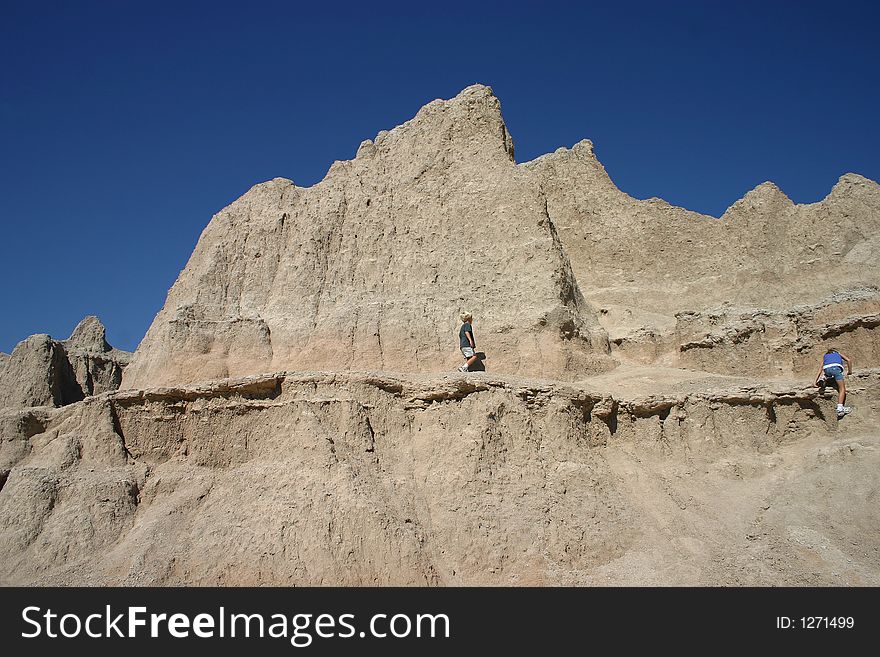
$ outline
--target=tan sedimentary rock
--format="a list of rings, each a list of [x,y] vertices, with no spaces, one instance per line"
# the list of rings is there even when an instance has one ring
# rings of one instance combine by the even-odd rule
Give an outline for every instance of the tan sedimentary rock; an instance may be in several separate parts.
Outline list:
[[[814,388],[698,381],[700,392],[687,392],[688,380],[642,396],[618,396],[587,388],[482,375],[394,376],[385,374],[283,373],[200,385],[108,393],[62,409],[48,409],[41,432],[30,437],[31,450],[12,467],[0,497],[0,548],[5,556],[0,577],[2,583],[435,585],[442,584],[878,584],[876,551],[858,547],[879,544],[875,511],[852,503],[876,483],[878,437],[863,434],[874,418],[862,417],[845,432],[835,420],[832,397],[820,397]],[[804,534],[827,546],[804,567],[796,566]],[[864,405],[877,404],[877,371],[854,378],[851,385],[871,391]],[[828,478],[829,467],[854,478]]]
[[[868,318],[880,313],[878,297],[865,298],[862,292],[880,284],[880,260],[871,258],[880,228],[880,185],[853,173],[843,176],[823,201],[796,206],[772,182],[759,185],[717,219],[673,206],[660,199],[637,200],[617,189],[595,156],[591,142],[585,141],[520,166],[534,171],[547,195],[548,207],[584,295],[599,309],[600,322],[607,329],[615,356],[629,362],[700,366],[712,361],[712,371],[735,372],[737,360],[746,354],[725,339],[711,339],[715,348],[708,357],[694,360],[694,353],[685,354],[680,333],[693,332],[693,318],[711,313],[712,333],[732,336],[744,330],[736,311],[717,311],[722,304],[746,310],[757,316],[768,314],[794,324],[808,323],[812,306],[833,306],[851,294],[859,298],[861,315]],[[759,356],[752,366],[766,375],[804,373],[804,349],[797,336],[769,361]],[[854,351],[875,352],[873,326],[870,319],[841,326],[839,334]],[[873,355],[863,365],[877,364]],[[724,327],[727,317],[733,324]]]
[[[880,191],[877,184],[853,173],[843,176],[825,200],[796,206],[772,183],[764,183],[733,204],[720,219],[677,208],[659,199],[637,200],[617,189],[587,141],[520,165],[514,164],[512,143],[491,90],[477,84],[450,101],[432,101],[410,121],[361,144],[355,160],[335,163],[323,182],[305,190],[282,178],[259,185],[212,219],[127,371],[125,387],[181,383],[282,369],[443,371],[458,363],[455,330],[459,310],[475,312],[477,334],[492,372],[571,380],[608,369],[606,330],[619,358],[639,363],[684,364],[675,335],[676,313],[699,313],[728,303],[762,312],[783,313],[880,282],[877,260],[870,257],[880,226]]]
[[[819,303],[794,307],[784,312],[730,307],[695,313],[681,313],[677,314],[676,339],[680,353],[678,361],[681,365],[707,371],[734,374],[741,371],[782,376],[796,374],[807,376],[815,374],[827,347],[836,348],[862,366],[880,362],[880,343],[876,330],[880,324],[880,291],[876,287],[835,294]]]
[[[130,361],[132,354],[112,347],[107,343],[105,327],[96,316],[89,316],[82,320],[75,329],[68,340],[64,341],[64,348],[78,384],[84,396],[115,390],[120,386],[124,369]]]
[[[772,182],[760,185],[730,207],[719,220],[673,206],[660,199],[637,200],[617,189],[594,154],[591,142],[585,141],[520,166],[534,171],[548,195],[550,212],[585,294],[596,303],[630,305],[665,314],[717,305],[727,301],[779,311],[854,286],[876,285],[880,265],[866,256],[865,243],[874,243],[880,224],[880,185],[855,174],[844,175],[822,202],[802,205],[793,204]]]
[[[117,389],[121,383],[123,370],[132,354],[111,347],[106,341],[104,327],[96,317],[90,315],[80,322],[68,340],[58,341],[45,334],[31,336],[17,345],[12,354],[0,360],[0,407],[21,408],[40,406],[61,406],[81,400],[86,396]]]
[[[0,372],[0,408],[6,407],[57,406],[82,399],[81,393],[72,382],[73,376],[62,345],[55,341],[47,334],[36,334],[18,343],[6,362],[6,366]]]
[[[410,121],[361,144],[355,160],[335,163],[323,182],[305,190],[282,178],[257,186],[212,219],[125,374],[124,385],[133,388],[287,369],[444,371],[460,363],[457,335],[459,312],[473,311],[478,346],[486,351],[491,371],[567,379],[611,367],[605,333],[580,291],[539,189],[532,184],[532,176],[514,163],[512,143],[501,118],[498,101],[487,87],[473,86],[452,100],[430,102]]]
[[[408,122],[361,144],[353,161],[335,163],[323,182],[304,190],[281,178],[257,186],[213,218],[114,392],[128,356],[110,348],[98,321],[88,317],[65,343],[34,335],[0,365],[0,584],[263,585],[880,585],[880,518],[873,500],[880,482],[880,383],[877,183],[847,173],[822,202],[797,206],[772,184],[761,184],[717,219],[675,207],[659,199],[637,200],[616,189],[587,141],[519,165],[496,100],[487,87],[473,86],[451,100],[430,103]],[[834,394],[811,385],[821,354],[832,343],[856,361],[847,384],[854,413],[838,421]],[[478,347],[487,353],[487,373],[458,374],[457,317],[461,309],[474,312]]]

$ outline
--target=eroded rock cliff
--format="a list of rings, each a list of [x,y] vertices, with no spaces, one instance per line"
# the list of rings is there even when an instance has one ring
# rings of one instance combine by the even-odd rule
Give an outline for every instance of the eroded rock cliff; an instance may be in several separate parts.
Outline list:
[[[880,585],[880,517],[872,501],[880,487],[879,270],[880,187],[870,180],[847,173],[821,202],[798,206],[773,184],[759,185],[718,219],[623,193],[610,179],[587,141],[520,165],[492,90],[476,84],[450,100],[429,103],[410,121],[361,144],[353,161],[335,163],[323,181],[308,189],[281,178],[258,185],[213,218],[133,358],[110,347],[96,318],[86,318],[66,342],[34,335],[0,360],[0,584],[263,584],[420,585],[467,584]],[[847,387],[854,412],[838,421],[834,394],[812,386],[821,353],[833,343],[856,363]],[[471,310],[488,372],[458,374],[457,316]]]
[[[476,314],[479,343],[486,346],[493,371],[568,379],[612,367],[607,339],[592,307],[584,299],[543,197],[529,173],[515,165],[511,140],[501,118],[499,102],[487,87],[473,86],[452,100],[430,102],[410,121],[361,144],[355,160],[336,163],[322,182],[305,190],[282,178],[257,186],[213,218],[127,370],[124,385],[133,388],[287,369],[434,371],[452,369],[458,361],[456,334],[458,313],[468,309]]]
[[[107,393],[61,409],[7,412],[2,419],[6,483],[0,495],[3,583],[174,584],[411,584],[878,584],[877,513],[854,502],[877,490],[877,371],[854,378],[860,413],[845,430],[836,421],[833,399],[789,383],[775,386],[684,374],[647,396],[611,394],[587,387],[486,376],[395,376],[379,374],[286,373],[192,386]],[[808,568],[796,566],[813,545]]]

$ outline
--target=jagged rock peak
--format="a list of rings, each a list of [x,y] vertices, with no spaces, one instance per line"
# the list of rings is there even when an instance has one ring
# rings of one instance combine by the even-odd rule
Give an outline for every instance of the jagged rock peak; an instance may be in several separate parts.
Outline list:
[[[725,211],[723,217],[743,211],[763,213],[778,211],[781,207],[794,205],[790,198],[774,183],[770,181],[765,181],[748,192]]]
[[[830,192],[826,199],[837,197],[850,196],[865,196],[880,193],[880,186],[877,182],[855,173],[847,173],[841,176]]]
[[[475,145],[484,144],[489,152],[503,153],[506,159],[514,161],[514,149],[513,142],[502,117],[500,102],[488,86],[477,84],[467,87],[451,99],[436,99],[423,106],[413,118],[390,130],[381,130],[374,139],[361,142],[357,152],[356,159],[374,156],[377,152],[394,147],[400,143],[415,144],[418,151],[420,145],[432,152],[444,150],[443,144],[467,144],[472,151]],[[331,168],[330,173],[344,167],[346,163],[338,160]]]
[[[784,201],[790,204],[792,203],[791,199],[772,181],[765,181],[757,186],[743,197],[743,200],[747,200],[755,203],[771,201]]]
[[[79,349],[85,351],[104,353],[108,352],[113,348],[106,342],[106,329],[98,317],[94,316],[88,316],[81,320],[65,343],[65,347]]]
[[[402,366],[423,371],[448,370],[458,314],[463,307],[485,318],[484,335],[498,334],[492,358],[497,371],[569,377],[614,366],[607,358],[607,338],[592,309],[583,303],[536,180],[517,168],[497,100],[489,87],[475,84],[449,100],[433,100],[408,121],[361,144],[355,160],[334,162],[325,179],[310,188],[293,190],[283,181],[260,184],[213,218],[125,373],[125,387],[175,384],[291,368],[304,369],[384,370]],[[418,354],[418,358],[393,358],[387,348],[392,342],[397,353]],[[528,284],[520,284],[520,272],[528,272]],[[589,150],[588,141],[575,150]]]
[[[559,160],[563,161],[573,158],[599,163],[594,152],[594,145],[592,141],[588,139],[583,139],[575,144],[570,148],[560,147],[551,153],[547,153],[527,162],[522,163],[520,166],[528,168],[550,163]]]
[[[490,86],[475,84],[465,88],[451,99],[436,99],[428,103],[419,110],[414,118],[419,119],[433,115],[436,111],[443,112],[450,111],[460,108],[474,110],[489,117],[501,119],[500,103]]]

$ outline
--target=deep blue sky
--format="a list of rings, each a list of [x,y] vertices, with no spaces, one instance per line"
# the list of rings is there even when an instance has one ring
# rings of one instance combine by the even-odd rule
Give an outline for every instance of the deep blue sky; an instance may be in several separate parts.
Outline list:
[[[715,216],[764,179],[776,182],[796,203],[820,200],[845,171],[880,179],[878,2],[749,2],[443,3],[145,2],[0,2],[0,351],[10,352],[18,340],[38,331],[65,339],[81,317],[96,313],[106,323],[111,344],[129,350],[137,346],[211,216],[256,183],[281,175],[307,187],[322,179],[332,160],[353,158],[359,142],[406,120],[433,98],[449,98],[474,81],[491,85],[499,98],[521,162],[589,137],[617,186],[637,198],[655,197]]]

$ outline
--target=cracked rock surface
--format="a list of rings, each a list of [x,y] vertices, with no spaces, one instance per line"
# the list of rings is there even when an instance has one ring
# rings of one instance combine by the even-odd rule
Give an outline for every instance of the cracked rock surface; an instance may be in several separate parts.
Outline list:
[[[5,556],[0,576],[4,584],[275,585],[302,584],[376,585],[799,584],[877,585],[880,559],[875,510],[854,501],[875,491],[880,456],[876,426],[880,374],[877,370],[853,378],[859,413],[837,422],[833,399],[810,387],[754,385],[731,377],[686,374],[650,395],[607,380],[597,387],[478,374],[414,375],[383,373],[282,373],[185,386],[105,393],[62,408],[0,413],[5,483],[0,494],[0,546]]]

